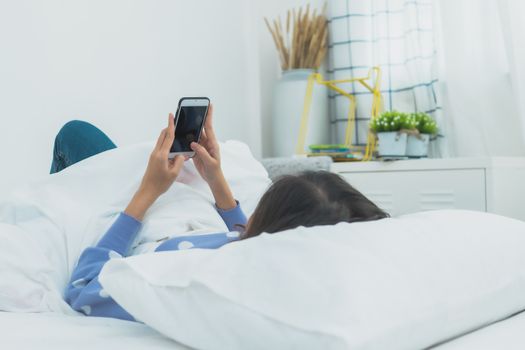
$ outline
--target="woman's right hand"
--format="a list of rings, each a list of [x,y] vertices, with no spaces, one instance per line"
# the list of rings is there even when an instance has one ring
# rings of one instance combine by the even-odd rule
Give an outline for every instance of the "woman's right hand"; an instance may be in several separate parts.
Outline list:
[[[192,142],[190,146],[195,153],[193,160],[195,166],[198,172],[208,184],[214,196],[217,207],[227,210],[236,207],[237,203],[233,196],[230,188],[224,177],[221,167],[220,151],[213,127],[213,105],[210,105],[204,128],[199,143]]]
[[[190,146],[195,153],[193,159],[195,167],[204,180],[210,185],[222,174],[220,159],[220,148],[213,129],[213,105],[210,105],[204,127],[199,142],[200,143],[192,142]]]

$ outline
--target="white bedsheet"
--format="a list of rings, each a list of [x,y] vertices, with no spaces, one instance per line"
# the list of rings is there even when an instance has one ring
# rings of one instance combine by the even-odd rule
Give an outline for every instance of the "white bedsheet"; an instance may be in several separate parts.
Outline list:
[[[71,316],[55,313],[12,313],[0,312],[0,332],[1,336],[0,345],[1,349],[32,350],[91,350],[120,349],[133,350],[137,349],[160,350],[168,349],[173,350],[189,350],[190,348],[175,342],[161,335],[147,326],[142,324],[114,319],[93,317]],[[445,344],[432,348],[432,350],[491,350],[495,349],[516,350],[525,349],[525,312],[506,320],[494,324],[456,339]]]
[[[508,319],[496,323],[463,336],[439,346],[432,348],[434,350],[492,350],[496,349],[515,350],[520,350],[525,349],[525,311]]]
[[[12,313],[0,312],[0,348],[6,350],[91,350],[120,349],[133,350],[137,349],[160,350],[168,349],[173,350],[187,350],[188,348],[165,337],[143,324],[107,318],[70,316],[56,313]]]

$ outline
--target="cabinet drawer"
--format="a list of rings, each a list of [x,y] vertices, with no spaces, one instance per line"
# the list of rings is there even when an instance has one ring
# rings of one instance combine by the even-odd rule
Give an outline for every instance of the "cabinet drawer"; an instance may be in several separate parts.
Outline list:
[[[350,184],[360,191],[380,207],[394,216],[420,211],[440,209],[465,209],[481,211],[486,211],[485,169],[455,169],[453,170],[391,171],[377,172],[344,172],[340,173]]]

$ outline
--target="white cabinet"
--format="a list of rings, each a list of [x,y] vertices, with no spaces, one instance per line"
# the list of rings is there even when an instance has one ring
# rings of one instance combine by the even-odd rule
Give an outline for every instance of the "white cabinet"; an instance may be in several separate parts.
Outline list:
[[[449,159],[428,159],[384,162],[336,163],[332,164],[332,171],[340,174],[351,184],[379,206],[394,216],[419,211],[452,208],[491,212],[525,220],[525,158],[451,158]]]

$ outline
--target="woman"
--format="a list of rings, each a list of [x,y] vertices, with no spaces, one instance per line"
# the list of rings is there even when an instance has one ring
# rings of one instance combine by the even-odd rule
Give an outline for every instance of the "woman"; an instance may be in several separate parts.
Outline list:
[[[208,184],[214,197],[216,209],[226,224],[230,232],[171,238],[159,244],[155,251],[167,251],[194,248],[214,249],[236,240],[254,237],[264,232],[273,233],[302,226],[331,225],[343,221],[349,222],[377,220],[389,216],[338,176],[328,172],[307,172],[297,176],[285,176],[274,183],[263,196],[248,222],[239,204],[235,199],[221,170],[219,146],[212,126],[213,110],[211,106],[200,143],[192,143],[191,147],[195,152],[194,163],[198,172]],[[168,156],[175,135],[174,116],[169,114],[168,127],[161,132],[150,158],[140,186],[126,208],[101,239],[96,246],[87,248],[81,255],[65,292],[65,298],[72,308],[87,315],[119,318],[129,320],[135,319],[116,303],[104,290],[98,281],[98,276],[104,264],[112,258],[127,256],[130,246],[140,231],[145,213],[158,197],[168,190],[176,179],[186,159],[180,155],[169,161]],[[106,135],[94,126],[80,121],[66,123],[57,136],[51,173],[57,172],[72,164],[93,155],[117,147]]]

